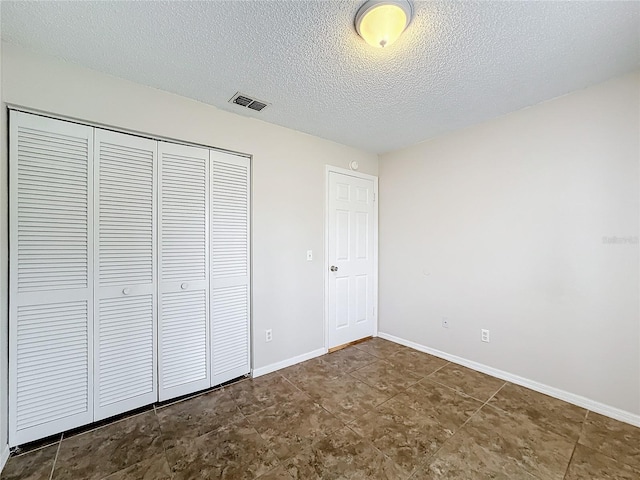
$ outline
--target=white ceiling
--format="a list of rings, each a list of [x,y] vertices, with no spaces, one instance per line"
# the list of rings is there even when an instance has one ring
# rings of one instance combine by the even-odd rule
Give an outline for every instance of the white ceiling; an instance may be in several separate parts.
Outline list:
[[[103,72],[202,101],[222,109],[257,118],[373,152],[390,151],[579,89],[640,67],[640,2],[492,2],[415,1],[415,19],[397,43],[386,49],[370,48],[356,33],[352,22],[363,0],[159,2],[2,2],[2,39],[34,50],[62,58]],[[273,104],[259,114],[226,102],[238,90]]]

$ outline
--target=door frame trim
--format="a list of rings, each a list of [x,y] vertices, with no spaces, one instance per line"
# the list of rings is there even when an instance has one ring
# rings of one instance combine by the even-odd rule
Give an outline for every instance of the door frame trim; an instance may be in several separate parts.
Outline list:
[[[329,252],[329,177],[330,173],[336,173],[344,175],[373,181],[374,197],[374,210],[373,214],[374,218],[373,260],[374,264],[373,281],[373,297],[374,308],[373,329],[372,336],[378,336],[378,241],[379,234],[378,229],[378,207],[379,203],[378,184],[378,177],[373,175],[363,173],[326,164],[325,171],[324,233],[324,255],[323,262],[324,290],[323,313],[324,326],[323,331],[324,336],[323,343],[325,351],[328,351],[329,307],[329,264],[328,260]]]

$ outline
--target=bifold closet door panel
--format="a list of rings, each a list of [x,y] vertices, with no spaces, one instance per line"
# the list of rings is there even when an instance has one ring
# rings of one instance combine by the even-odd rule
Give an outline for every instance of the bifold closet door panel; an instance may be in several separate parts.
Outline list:
[[[250,372],[250,159],[216,151],[211,151],[211,200],[210,215],[211,235],[210,252],[211,266],[211,291],[212,385],[219,384]]]
[[[209,149],[159,142],[158,146],[159,166],[159,334],[159,399],[164,400],[190,393],[210,387],[208,238],[209,164]]]
[[[92,313],[93,227],[90,216],[93,206],[92,162],[93,152],[93,128],[19,112],[10,111],[10,277],[9,288],[10,348],[9,393],[10,445],[14,446],[51,435],[89,423],[93,420]]]
[[[156,208],[155,175],[157,148],[157,141],[99,129],[95,129],[94,175],[95,205],[94,211],[95,247],[95,294],[94,321],[95,420],[100,420],[157,401],[156,308]]]

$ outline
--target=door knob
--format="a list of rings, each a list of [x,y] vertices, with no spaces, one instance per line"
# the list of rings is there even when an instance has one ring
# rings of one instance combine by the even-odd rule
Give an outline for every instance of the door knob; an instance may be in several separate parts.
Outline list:
[[[338,267],[336,266],[331,266],[330,269],[333,273],[334,272],[338,271]]]
[[[125,295],[129,295],[131,293],[131,289],[129,288],[124,288],[122,291],[123,294]]]
[[[185,282],[181,284],[181,289],[184,290],[188,289],[189,284]]]

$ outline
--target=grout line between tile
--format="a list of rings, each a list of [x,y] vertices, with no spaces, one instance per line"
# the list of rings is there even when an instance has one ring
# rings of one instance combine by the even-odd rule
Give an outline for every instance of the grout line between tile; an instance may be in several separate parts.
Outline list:
[[[352,373],[356,372],[357,370],[353,371],[355,372],[350,372],[346,374],[350,376],[354,379],[363,383],[371,388],[372,388],[379,391],[379,389],[370,383],[365,379],[354,376]]]
[[[581,445],[580,441],[583,437],[584,433],[586,437],[586,422],[588,418],[590,413],[595,413],[587,409],[583,422],[580,434],[576,442],[575,449],[579,445],[584,448],[607,458],[617,464],[624,465],[631,468],[634,471],[639,471],[640,469],[636,466],[630,464],[619,458],[614,458],[609,452],[605,452],[600,449],[596,446],[588,446],[583,443]]]
[[[488,404],[507,384],[509,382],[505,382],[484,402],[481,408]],[[477,413],[476,411],[474,414],[474,416],[476,412]]]
[[[469,395],[456,389],[456,388],[436,380],[428,377],[424,377],[429,381],[446,388],[453,391],[459,395],[472,399],[476,401],[484,404],[485,402],[471,395]],[[487,402],[490,400],[505,386],[507,382],[506,382],[487,400]]]
[[[198,392],[191,395],[186,396],[175,401],[170,401],[160,406],[157,405],[158,401],[152,404],[154,410],[157,408],[161,409],[181,403],[211,393],[222,391],[226,388],[225,387],[220,386]],[[245,380],[245,379],[239,381],[230,385],[234,385],[241,382]]]
[[[563,480],[565,480],[567,477],[573,458],[573,457],[575,454],[576,449],[577,449],[578,442],[576,439],[573,450],[566,468],[565,473],[563,476]]]
[[[578,437],[575,443],[579,443],[585,433],[586,428],[586,424],[590,410],[586,409],[586,411],[583,419]]]
[[[438,454],[451,439],[457,435],[473,417],[493,399],[504,387],[509,382],[504,382],[502,386],[497,390],[475,411],[460,425],[451,437],[447,438],[438,449],[421,464],[421,466],[426,466],[427,462]],[[469,397],[474,399],[480,401],[473,397]],[[461,393],[454,390],[456,389],[452,389],[458,393]]]
[[[506,381],[484,402],[473,397],[460,392],[454,388],[431,379],[430,376],[452,363],[446,362],[428,375],[423,376],[415,382],[410,385],[399,390],[367,412],[368,413],[372,411],[396,397],[401,393],[406,391],[410,388],[426,379],[450,390],[459,395],[473,399],[481,403],[477,410],[472,413],[458,429],[456,432],[462,429],[470,420],[475,415],[486,405],[490,402],[497,393],[501,391],[507,383]],[[359,416],[349,421],[345,421],[335,414],[326,409],[322,404],[317,402],[304,390],[284,375],[279,372],[278,373],[284,380],[298,391],[302,393],[330,415],[351,431],[357,436],[363,439],[385,458],[391,458],[372,443],[369,439],[361,437],[353,428],[353,423]],[[372,388],[374,387],[362,379],[356,377],[351,374],[359,369],[355,369],[344,374]],[[417,466],[416,470],[411,473],[408,478],[413,478],[420,467],[427,463],[425,462]],[[284,459],[277,458],[277,463],[281,467],[288,473],[283,463]],[[437,454],[447,441],[455,435],[445,441],[441,447],[431,457]],[[373,362],[384,359],[374,356]],[[253,424],[252,427],[258,434],[262,439],[262,437]],[[252,413],[252,415],[263,411],[264,409]],[[330,435],[336,431],[334,430],[328,434]],[[369,364],[360,368],[365,368]]]
[[[173,467],[172,463],[169,462],[169,458],[167,455],[164,439],[164,434],[162,430],[162,426],[159,418],[157,412],[156,406],[154,403],[153,408],[153,410],[157,420],[158,420],[158,426],[160,434],[160,441],[162,446],[164,458],[167,463],[170,473],[172,479],[173,477]]]
[[[282,468],[286,474],[288,478],[292,478],[282,463],[280,459],[276,457],[277,463],[275,467],[256,478],[255,480],[259,480],[264,478],[270,473],[274,471],[279,468]]]
[[[335,414],[326,409],[322,404],[317,402],[306,392],[292,382],[287,378],[283,376],[283,378],[295,388],[299,391],[307,396],[312,401],[317,405],[334,417],[338,419],[345,427],[352,423],[357,419],[369,412],[367,412],[362,414],[349,421],[345,421],[339,417]],[[371,386],[361,379],[357,378],[350,374],[353,372],[348,372],[341,376],[349,376],[354,380],[362,383],[367,386],[376,390],[375,387]],[[388,398],[372,407],[371,411],[397,396],[401,392],[396,392]]]
[[[290,380],[287,378],[283,376],[283,378],[297,390],[304,395],[315,404],[318,405],[319,405],[310,395],[295,384]]]
[[[371,364],[364,366],[359,369],[355,369],[351,371],[346,373],[346,374],[359,381],[369,386],[370,387],[380,391],[376,386],[370,383],[364,378],[360,378],[352,374],[357,372],[371,365]],[[424,379],[428,377],[428,375],[419,377],[419,379],[405,387],[400,387],[400,390],[393,394],[392,396],[395,396],[402,391],[406,390],[411,387],[419,383]],[[384,361],[387,363],[394,368],[398,368],[394,364]],[[415,372],[411,372],[417,375],[421,375]],[[434,371],[429,375],[436,372]]]
[[[236,406],[243,417],[243,419],[245,419],[250,423],[249,417],[262,412],[267,409],[273,407],[276,403],[270,404],[266,406],[249,414],[245,414],[242,410],[238,405],[236,402]],[[301,390],[293,384],[291,385],[298,390],[306,396],[310,398],[308,394]],[[232,422],[232,424],[234,423],[238,423],[236,422]],[[286,378],[284,379],[288,381]],[[235,398],[234,401],[235,403]]]
[[[312,401],[316,405],[323,410],[329,415],[337,420],[341,426],[326,433],[325,437],[330,436],[340,429],[345,427],[354,433],[357,437],[361,438],[368,443],[385,458],[391,458],[381,451],[368,439],[362,437],[349,425],[359,417],[357,417],[348,422],[345,421],[335,414],[328,410],[321,404],[317,402],[306,392],[299,387],[288,378],[281,374],[279,375],[297,390],[302,393]],[[406,389],[404,388],[379,404],[375,405],[370,411],[371,411],[390,400]],[[351,375],[351,372],[345,372],[343,376],[348,376],[367,385],[366,382]],[[289,474],[282,462],[288,459],[281,459],[276,457],[279,465],[283,468],[288,476]],[[253,425],[251,425],[252,427],[264,441],[264,439]],[[311,443],[313,444],[321,439],[317,439]],[[263,410],[252,413],[252,415],[258,413]],[[416,384],[423,379],[421,378]]]
[[[460,431],[471,419],[473,417],[493,399],[504,387],[507,383],[508,382],[504,382],[502,386],[497,390],[472,414],[465,421],[458,429],[457,431]]]
[[[58,442],[58,447],[56,450],[56,454],[55,454],[49,478],[49,480],[53,480],[53,475],[57,461],[62,441],[64,437],[64,433],[62,433]]]
[[[283,464],[282,461],[269,445],[265,439],[257,429],[251,422],[247,420],[248,426],[256,433],[267,449],[271,451],[274,455],[277,463],[277,466],[260,476],[258,479],[263,477],[272,471],[278,468],[278,467],[282,467],[290,478],[290,476]],[[265,407],[268,408],[270,407]],[[254,412],[257,413],[259,412]]]
[[[297,390],[303,393],[308,396],[308,395],[288,378],[283,375],[280,376],[283,378],[283,379]]]
[[[366,442],[368,443],[378,452],[384,457],[389,459],[389,460],[393,461],[386,453],[381,450],[369,439],[360,435],[360,434],[353,429],[351,425],[346,425],[346,427],[354,433],[357,437],[362,439]]]
[[[353,425],[356,420],[367,413],[373,411],[391,400],[426,378],[428,377],[425,376],[410,386],[400,390],[384,401],[374,407],[363,415],[359,416],[344,425],[357,436],[364,439],[366,441],[377,451],[384,457],[395,463],[395,460],[388,456],[385,452],[381,450],[372,442],[368,438],[362,437],[359,433],[354,430]],[[485,402],[460,426],[459,430],[466,424],[468,420],[490,401],[506,384],[506,382]],[[420,463],[412,473],[408,476],[406,480],[409,480],[415,476],[418,471],[426,462]],[[432,455],[428,457],[428,459],[432,458],[444,445],[451,437],[444,441],[442,446]],[[461,393],[445,385],[442,385],[458,394]],[[362,379],[355,379],[365,383]],[[441,367],[442,369],[446,364]]]
[[[388,398],[378,404],[375,405],[369,410],[360,415],[357,416],[350,421],[345,424],[348,426],[350,426],[354,424],[354,422],[362,417],[367,414],[370,413],[398,396],[402,391],[394,394]]]
[[[435,374],[436,373],[451,364],[451,362],[447,361],[445,361],[447,362],[440,367],[432,372],[428,375],[426,376],[428,377]]]
[[[82,436],[88,433],[94,432],[103,428],[105,428],[136,417],[149,413],[153,410],[155,410],[155,406],[151,404],[150,408],[144,410],[134,414],[128,414],[127,412],[121,417],[111,421],[107,421],[103,424],[98,425],[90,429],[84,430],[77,433],[74,433],[67,438],[70,438],[78,436]],[[62,432],[65,433],[70,433],[68,432]]]
[[[159,406],[155,403],[148,405],[148,409],[141,408],[143,409],[136,413],[131,413],[127,412],[110,421],[106,421],[89,429],[80,431],[72,434],[69,438],[82,435],[96,431],[109,426],[117,424],[121,422],[153,411],[157,415],[157,408],[161,409],[187,401],[210,393],[222,391],[227,387],[241,382],[247,380],[252,380],[249,378],[244,378],[230,385],[217,387],[203,391],[194,394],[180,399],[176,401]],[[22,455],[36,451],[58,443],[57,441],[39,447],[20,454],[18,455]],[[70,432],[64,432],[60,435],[63,435]]]

